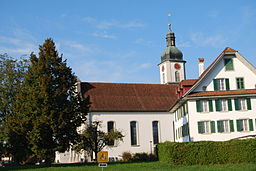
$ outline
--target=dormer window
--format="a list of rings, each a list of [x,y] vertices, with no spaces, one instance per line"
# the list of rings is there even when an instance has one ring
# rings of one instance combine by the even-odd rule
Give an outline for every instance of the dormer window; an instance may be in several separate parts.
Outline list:
[[[224,62],[226,71],[233,71],[234,69],[233,63],[233,59],[232,58],[228,58],[223,60],[225,61]]]

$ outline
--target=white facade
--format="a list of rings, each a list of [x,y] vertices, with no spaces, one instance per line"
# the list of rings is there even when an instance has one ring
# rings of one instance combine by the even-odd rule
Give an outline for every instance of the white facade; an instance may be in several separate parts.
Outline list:
[[[184,96],[181,104],[176,104],[176,109],[173,109],[175,122],[174,126],[175,132],[175,141],[181,142],[188,141],[204,141],[208,140],[213,141],[223,141],[256,134],[256,96],[255,92],[250,90],[255,89],[256,79],[255,68],[242,57],[239,53],[236,52],[231,55],[224,55],[224,53],[202,78],[191,89],[191,91]],[[224,61],[228,58],[233,60],[233,69],[231,70],[227,69]],[[189,96],[189,93],[194,93],[205,92],[200,96]],[[187,134],[182,133],[182,129],[186,132],[185,128],[187,124],[189,128]],[[187,108],[187,113],[182,110],[182,105],[184,106],[185,103]],[[223,83],[218,82],[214,83],[216,79],[222,79]],[[221,90],[214,88],[215,87],[221,85]],[[215,92],[210,94],[206,92]],[[237,107],[239,103],[240,107]]]
[[[175,61],[166,61],[160,64],[159,63],[160,75],[160,83],[163,84],[174,83],[178,83],[183,80],[185,79],[185,62]]]
[[[123,152],[138,153],[145,152],[150,154],[154,152],[155,145],[153,142],[153,134],[152,121],[158,121],[158,130],[159,142],[172,141],[174,140],[173,133],[173,122],[172,115],[168,112],[98,112],[94,112],[89,114],[90,121],[102,121],[102,127],[101,129],[107,132],[107,122],[112,121],[114,122],[114,127],[119,131],[121,131],[124,136],[123,140],[113,146],[109,147],[109,146],[104,149],[109,152],[109,157],[121,159]],[[130,122],[136,121],[137,125],[137,145],[131,145],[131,133]]]

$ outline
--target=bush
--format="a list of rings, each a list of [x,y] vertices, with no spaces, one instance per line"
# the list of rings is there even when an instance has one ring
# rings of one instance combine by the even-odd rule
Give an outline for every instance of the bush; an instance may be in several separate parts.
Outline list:
[[[180,143],[170,142],[160,143],[158,146],[158,156],[160,161],[178,165],[192,165],[197,164],[201,165],[206,164],[223,164],[246,163],[256,163],[256,139],[247,139],[245,140],[235,140],[220,142],[207,141],[195,142],[188,142]]]
[[[122,155],[123,161],[125,161],[126,162],[131,160],[132,156],[130,152],[123,152]]]
[[[136,153],[132,156],[131,161],[138,162],[152,161],[156,161],[157,159],[157,158],[154,154],[142,153]]]

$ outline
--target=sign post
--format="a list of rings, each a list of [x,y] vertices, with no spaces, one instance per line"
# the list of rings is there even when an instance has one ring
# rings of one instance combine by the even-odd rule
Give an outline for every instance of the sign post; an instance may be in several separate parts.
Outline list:
[[[99,167],[101,167],[102,169],[102,171],[103,171],[104,166],[105,167],[107,167],[108,157],[108,152],[106,151],[101,151],[103,152],[98,152],[97,155],[97,162],[99,163],[98,166]]]

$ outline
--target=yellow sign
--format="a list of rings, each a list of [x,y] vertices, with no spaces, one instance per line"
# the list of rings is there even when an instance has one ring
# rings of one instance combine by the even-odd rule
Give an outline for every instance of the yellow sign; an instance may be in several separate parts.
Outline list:
[[[104,163],[108,162],[108,152],[106,151],[101,151],[103,152],[98,152],[97,155],[97,159],[98,163]]]

